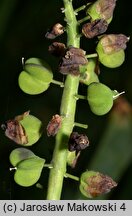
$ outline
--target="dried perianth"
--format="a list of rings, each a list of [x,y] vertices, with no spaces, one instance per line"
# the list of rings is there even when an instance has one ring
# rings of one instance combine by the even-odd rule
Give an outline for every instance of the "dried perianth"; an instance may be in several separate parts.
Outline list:
[[[66,52],[65,56],[63,57],[62,58],[60,63],[59,68],[60,73],[65,74],[71,74],[77,76],[80,74],[79,66],[87,64],[88,62],[87,58],[85,56],[85,51],[79,48],[71,47],[69,47]]]

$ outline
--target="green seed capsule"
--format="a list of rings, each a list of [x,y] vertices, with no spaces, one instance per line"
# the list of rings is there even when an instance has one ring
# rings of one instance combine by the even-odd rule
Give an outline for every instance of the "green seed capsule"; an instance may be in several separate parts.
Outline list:
[[[87,171],[83,173],[82,174],[80,178],[80,184],[79,188],[82,194],[88,198],[94,198],[103,194],[110,192],[110,190],[117,186],[117,183],[110,177],[101,173],[93,171]]]
[[[28,59],[25,63],[24,68],[24,70],[35,78],[44,82],[49,83],[52,81],[53,75],[51,69],[47,63],[46,63],[40,59],[36,58],[32,58]]]
[[[46,83],[42,81],[37,79],[25,71],[22,71],[19,76],[18,80],[19,86],[23,92],[28,93],[26,94],[34,95],[39,94],[47,90],[49,86],[49,83]]]
[[[99,80],[97,74],[95,73],[96,61],[92,59],[91,59],[87,62],[89,63],[85,66],[81,66],[84,67],[85,67],[85,71],[81,73],[80,78],[80,82],[86,84],[84,85],[88,85],[92,83],[93,82],[99,82]]]
[[[39,179],[41,175],[42,170],[45,162],[45,160],[39,157],[35,156],[34,157],[26,159],[22,161],[20,161],[20,162],[17,166],[17,170],[15,172],[14,177],[14,181],[19,185],[24,187],[28,187],[34,185]]]
[[[118,67],[124,62],[125,58],[125,53],[123,49],[121,49],[118,51],[114,52],[110,54],[105,53],[103,47],[102,42],[101,44],[101,39],[98,43],[97,48],[96,46],[96,50],[97,52],[99,57],[99,61],[105,66],[110,68],[114,68]]]
[[[116,4],[116,0],[98,0],[96,1],[92,4],[90,6],[87,10],[86,13],[89,14],[92,19],[93,20],[100,19],[104,19],[106,20],[108,24],[112,21],[113,16],[113,12]]]
[[[24,67],[24,71],[21,72],[19,76],[18,81],[20,87],[25,93],[33,95],[42,93],[43,92],[47,90],[53,78],[53,75],[51,70],[49,66],[44,62],[40,59],[36,58],[29,58],[25,63]]]
[[[24,146],[27,146],[25,147],[30,146],[34,144],[38,141],[42,134],[42,123],[39,119],[32,115],[29,115],[25,116],[21,121],[20,119],[20,124],[22,125],[24,129],[28,139],[28,143]]]
[[[92,112],[97,115],[103,115],[109,112],[113,105],[113,94],[110,88],[105,85],[101,83],[93,83],[88,86],[87,97],[88,102]]]
[[[18,185],[22,186],[27,187],[31,186],[37,182],[40,177],[42,171],[45,163],[45,159],[41,158],[34,154],[31,150],[24,148],[16,148],[18,149],[14,149],[10,154],[9,158],[10,162],[13,166],[14,167],[10,168],[10,171],[13,170],[15,171],[14,176],[14,180]]]

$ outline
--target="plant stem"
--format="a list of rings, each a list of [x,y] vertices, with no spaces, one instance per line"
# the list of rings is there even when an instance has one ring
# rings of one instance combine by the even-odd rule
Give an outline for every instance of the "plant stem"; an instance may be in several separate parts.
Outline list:
[[[77,13],[83,10],[89,5],[92,4],[90,3],[92,2],[88,3],[85,5],[80,6],[79,8],[75,9],[75,13]]]
[[[62,189],[64,176],[66,172],[66,166],[68,150],[67,149],[67,145],[69,138],[70,135],[73,129],[75,113],[76,109],[76,100],[74,96],[78,93],[79,77],[75,77],[71,75],[67,75],[67,76],[64,87],[61,103],[60,111],[60,115],[65,117],[64,118],[62,124],[62,126],[59,131],[56,137],[56,141],[53,155],[52,162],[53,167],[50,171],[48,187],[47,198],[49,200],[59,200],[61,196]],[[75,47],[79,47],[80,38],[78,36],[78,25],[74,12],[71,0],[63,0],[65,11],[65,15],[67,23],[66,32],[67,30],[67,46],[71,45]]]
[[[75,95],[74,96],[76,100],[80,99],[87,100],[87,96],[77,94]]]
[[[83,18],[80,20],[78,20],[78,24],[80,24],[90,19],[90,16],[88,14],[87,16]]]
[[[74,122],[74,126],[79,127],[86,129],[88,128],[88,125],[76,122]]]
[[[72,175],[68,173],[67,174],[66,172],[64,177],[66,178],[70,178],[76,181],[79,181],[79,177]]]
[[[96,53],[91,54],[85,55],[86,58],[94,58],[98,56],[98,54]]]
[[[44,164],[44,167],[46,167],[50,169],[54,168],[53,167],[52,164]]]
[[[56,85],[59,85],[60,87],[64,87],[64,83],[56,80],[52,80],[52,83]]]
[[[85,9],[86,7],[86,5],[82,5],[82,6],[76,9],[75,8],[75,13],[77,13]]]

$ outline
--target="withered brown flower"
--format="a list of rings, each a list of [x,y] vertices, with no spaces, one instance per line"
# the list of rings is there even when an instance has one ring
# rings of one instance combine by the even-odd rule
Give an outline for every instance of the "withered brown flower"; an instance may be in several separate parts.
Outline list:
[[[55,136],[60,128],[61,126],[62,121],[62,117],[60,115],[56,114],[57,115],[52,116],[52,118],[48,124],[47,127],[47,135],[50,136]]]
[[[99,35],[103,33],[107,30],[108,26],[108,24],[106,20],[102,19],[97,19],[91,22],[87,23],[85,23],[82,27],[82,33],[83,33],[85,37],[89,38],[89,39]]]
[[[79,66],[84,65],[88,63],[88,61],[86,57],[85,56],[85,51],[79,48],[73,47],[69,47],[66,52],[64,58],[63,56],[60,62],[59,69],[60,73],[65,74],[71,74],[77,76],[80,74]]]
[[[59,24],[61,23],[56,23],[45,35],[46,38],[50,39],[54,39],[58,36],[59,36],[64,33],[64,29],[63,25]]]
[[[58,42],[53,42],[49,47],[48,51],[55,56],[60,57],[64,56],[66,51],[66,47],[65,44]]]
[[[5,129],[5,134],[8,138],[12,140],[18,144],[27,144],[28,142],[28,138],[25,131],[24,127],[22,126],[20,122],[25,116],[29,115],[29,111],[28,111],[23,114],[15,117],[14,119],[6,121],[5,124],[2,124],[1,127],[4,131]]]

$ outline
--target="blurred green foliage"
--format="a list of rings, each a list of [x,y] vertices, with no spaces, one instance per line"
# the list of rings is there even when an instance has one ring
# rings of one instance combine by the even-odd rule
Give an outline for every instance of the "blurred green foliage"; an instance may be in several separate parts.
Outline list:
[[[58,22],[65,24],[63,20],[63,15],[60,9],[64,6],[61,0],[52,0],[46,1],[40,0],[36,1],[26,0],[11,0],[0,0],[0,90],[0,124],[28,110],[42,121],[45,129],[53,114],[59,113],[59,109],[62,92],[62,89],[53,84],[46,92],[37,96],[32,96],[24,94],[19,88],[18,83],[18,76],[22,69],[22,56],[26,59],[30,57],[35,57],[42,58],[49,63],[54,73],[54,78],[62,81],[63,77],[57,72],[58,66],[58,60],[48,53],[48,47],[51,42],[45,38],[46,31],[54,24]],[[90,146],[87,150],[82,152],[78,162],[77,167],[73,170],[68,167],[68,171],[73,173],[78,176],[87,169],[98,169],[105,173],[110,175],[118,181],[118,187],[105,198],[112,199],[132,199],[132,188],[131,184],[132,178],[132,136],[131,138],[132,130],[131,117],[129,120],[128,130],[125,129],[119,130],[118,126],[111,122],[109,114],[100,117],[92,114],[86,101],[80,100],[77,104],[76,121],[84,123],[88,123],[89,127],[86,131],[82,129],[78,129],[78,131],[84,132],[88,135],[90,142]],[[0,199],[45,199],[47,186],[48,174],[48,170],[46,167],[43,171],[39,183],[43,185],[43,190],[35,186],[27,188],[21,187],[16,184],[13,179],[13,172],[8,171],[12,164],[9,164],[9,153],[18,146],[12,141],[5,137],[3,131],[0,129]],[[106,68],[100,64],[101,73],[100,76],[100,81],[107,85],[112,89],[116,89],[119,91],[125,90],[125,97],[131,105],[132,101],[132,78],[131,67],[132,43],[131,39],[126,50],[126,59],[121,67],[114,69]],[[122,33],[130,37],[132,31],[132,26],[130,21],[131,15],[131,6],[124,0],[117,2],[113,19],[106,33]],[[38,156],[46,159],[47,163],[51,160],[54,147],[54,138],[48,138],[46,134],[46,129],[42,137],[34,146],[29,148]],[[79,193],[78,184],[69,179],[65,179],[63,188],[62,199],[86,199]],[[89,53],[95,52],[96,39],[90,40],[83,38],[81,40],[81,47]],[[73,0],[75,9],[88,1],[85,0],[79,1]],[[86,86],[80,85],[79,94],[86,94]],[[66,35],[57,38],[57,40],[66,42]],[[84,14],[83,12],[79,16],[80,19]],[[109,160],[113,161],[111,165]],[[104,155],[103,159],[100,155]]]

